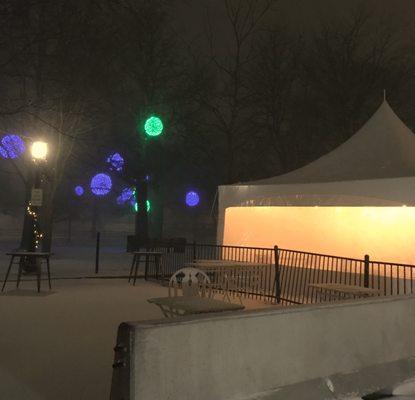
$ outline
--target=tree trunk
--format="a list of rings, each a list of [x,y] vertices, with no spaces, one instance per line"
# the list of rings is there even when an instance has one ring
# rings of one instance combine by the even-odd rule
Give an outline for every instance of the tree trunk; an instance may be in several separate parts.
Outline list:
[[[138,208],[135,217],[135,235],[138,239],[139,243],[147,241],[149,237],[148,232],[148,219],[147,206],[148,194],[147,181],[143,180],[140,186],[136,188],[136,197]]]

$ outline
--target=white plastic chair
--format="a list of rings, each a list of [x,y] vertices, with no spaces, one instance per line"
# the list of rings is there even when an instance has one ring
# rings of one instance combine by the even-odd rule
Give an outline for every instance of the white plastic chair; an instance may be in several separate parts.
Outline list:
[[[176,297],[180,295],[178,291],[180,288],[182,292],[182,296],[187,296],[212,297],[212,293],[210,285],[210,280],[206,273],[196,268],[187,267],[179,270],[170,278],[169,285],[169,297]]]

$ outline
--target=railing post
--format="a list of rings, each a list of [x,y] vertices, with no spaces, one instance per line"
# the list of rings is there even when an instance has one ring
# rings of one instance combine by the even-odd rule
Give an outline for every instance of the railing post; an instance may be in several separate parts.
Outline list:
[[[97,232],[96,241],[96,248],[95,265],[95,274],[98,274],[99,270],[99,262],[100,244],[100,232]]]
[[[369,266],[370,260],[369,255],[365,255],[364,260],[364,287],[368,288],[369,286]]]
[[[280,278],[280,274],[279,255],[279,251],[278,246],[274,246],[274,251],[275,271],[275,294],[277,299],[277,303],[281,303],[281,293]]]
[[[195,261],[196,259],[196,243],[197,242],[193,241],[192,249],[193,253],[192,252],[193,260],[191,261]]]

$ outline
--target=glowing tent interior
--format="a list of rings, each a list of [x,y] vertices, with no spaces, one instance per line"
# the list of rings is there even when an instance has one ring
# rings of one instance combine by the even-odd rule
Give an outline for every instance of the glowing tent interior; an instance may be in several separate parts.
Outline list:
[[[286,174],[267,179],[219,187],[219,213],[217,239],[219,244],[264,247],[279,246],[283,248],[361,258],[368,253],[372,259],[415,264],[415,136],[393,111],[385,100],[375,113],[355,135],[330,153],[301,168]]]

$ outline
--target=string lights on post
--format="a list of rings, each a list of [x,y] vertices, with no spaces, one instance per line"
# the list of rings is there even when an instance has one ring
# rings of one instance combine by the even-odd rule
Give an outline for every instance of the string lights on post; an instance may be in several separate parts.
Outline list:
[[[39,213],[38,209],[42,206],[43,198],[43,193],[41,187],[41,166],[46,160],[48,152],[48,144],[43,141],[34,141],[31,148],[31,153],[35,168],[35,175],[32,189],[31,190],[31,196],[26,210],[28,215],[31,217],[33,222],[32,227],[33,230],[31,247],[34,247],[35,252],[38,248],[43,237],[43,233],[41,231],[38,219],[39,217]]]
[[[32,205],[30,201],[28,206],[26,210],[28,215],[32,216],[33,222],[34,241],[35,239],[34,247],[36,251],[39,247],[40,242],[43,237],[43,233],[41,233],[38,221],[38,215],[31,207]]]

